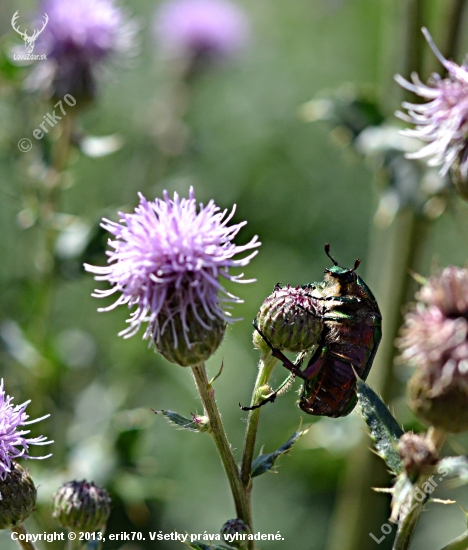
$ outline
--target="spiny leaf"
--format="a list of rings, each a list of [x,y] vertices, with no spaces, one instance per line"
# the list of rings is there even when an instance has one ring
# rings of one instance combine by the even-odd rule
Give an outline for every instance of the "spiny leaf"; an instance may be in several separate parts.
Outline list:
[[[264,473],[270,470],[273,466],[276,460],[279,456],[288,452],[297,440],[308,431],[308,427],[306,430],[296,431],[290,439],[278,449],[272,453],[264,454],[259,455],[254,461],[252,465],[251,477],[255,477]]]
[[[204,432],[209,430],[209,423],[205,417],[200,417],[193,415],[191,419],[185,417],[173,411],[165,410],[157,411],[153,409],[156,414],[160,413],[164,415],[169,421],[184,429],[195,432]]]
[[[384,459],[387,465],[393,473],[398,474],[402,471],[402,464],[397,449],[399,439],[404,433],[387,407],[372,389],[362,380],[358,378],[357,383],[357,394],[362,415],[368,426],[370,431],[370,436],[374,440],[374,444],[378,454]]]

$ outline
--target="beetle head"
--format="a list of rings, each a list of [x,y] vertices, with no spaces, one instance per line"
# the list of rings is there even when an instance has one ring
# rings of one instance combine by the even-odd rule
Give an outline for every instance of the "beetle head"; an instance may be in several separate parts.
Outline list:
[[[334,278],[339,279],[340,283],[349,284],[355,282],[357,279],[357,275],[355,272],[360,264],[360,259],[357,259],[352,269],[344,268],[338,265],[335,259],[331,256],[330,251],[330,247],[329,243],[325,243],[325,251],[327,255],[332,261],[334,265],[330,268],[325,269],[325,274]]]

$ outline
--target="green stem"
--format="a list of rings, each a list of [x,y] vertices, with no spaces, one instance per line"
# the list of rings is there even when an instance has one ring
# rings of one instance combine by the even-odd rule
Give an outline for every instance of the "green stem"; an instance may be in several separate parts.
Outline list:
[[[37,550],[37,549],[33,542],[28,541],[24,540],[20,540],[19,536],[26,536],[28,533],[26,529],[23,524],[22,524],[11,528],[12,533],[16,533],[18,536],[17,542],[23,550]]]
[[[413,534],[424,506],[424,502],[421,502],[415,498],[417,493],[416,489],[420,489],[426,481],[430,478],[430,474],[421,474],[414,484],[410,495],[410,499],[407,505],[411,511],[404,517],[399,526],[397,534],[393,546],[393,550],[408,550],[410,546]],[[437,428],[431,427],[428,432],[427,437],[434,445],[439,452],[442,447],[446,437],[446,432]],[[411,510],[414,505],[416,506]]]
[[[468,547],[468,532],[466,532],[452,541],[447,545],[442,548],[442,550],[466,550]]]
[[[54,145],[51,164],[44,180],[43,184],[40,213],[40,221],[44,234],[44,243],[40,253],[39,263],[42,267],[43,274],[38,283],[34,311],[32,315],[33,323],[32,336],[36,346],[42,353],[46,346],[49,323],[53,303],[52,298],[55,274],[54,263],[54,252],[57,235],[55,215],[59,207],[60,191],[63,180],[63,173],[67,166],[74,121],[72,115],[68,114],[59,123],[60,134]]]
[[[467,2],[467,0],[452,0],[447,18],[446,30],[446,44],[443,50],[444,56],[448,59],[454,59],[458,52],[462,29],[464,28],[464,19],[463,17]]]
[[[214,389],[209,382],[204,363],[192,367],[192,371],[199,394],[203,404],[206,416],[208,416],[210,423],[210,432],[213,438],[225,470],[229,482],[235,505],[237,517],[242,520],[252,529],[252,516],[250,502],[242,485],[239,470],[237,465],[229,442],[227,438],[217,406],[214,394]],[[252,541],[251,549],[254,550],[254,541]]]
[[[250,484],[251,480],[250,476],[256,438],[261,409],[260,407],[249,412],[246,431],[241,469],[241,479],[244,486],[250,493]],[[267,355],[262,357],[260,361],[259,370],[252,396],[251,406],[256,405],[264,396],[260,395],[260,389],[268,383],[277,360],[268,351]]]

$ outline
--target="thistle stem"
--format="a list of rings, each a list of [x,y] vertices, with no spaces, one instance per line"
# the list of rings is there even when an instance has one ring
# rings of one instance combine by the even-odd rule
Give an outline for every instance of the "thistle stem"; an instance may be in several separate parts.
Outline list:
[[[26,529],[23,524],[22,524],[11,528],[12,533],[16,533],[18,536],[17,541],[20,546],[23,550],[37,550],[37,549],[33,542],[19,539],[21,535],[25,537],[28,533]]]
[[[247,427],[244,444],[243,454],[241,468],[241,480],[246,490],[251,491],[250,485],[251,479],[250,475],[259,420],[260,416],[261,408],[257,408],[249,412]],[[277,360],[269,353],[262,357],[260,361],[258,374],[252,396],[251,406],[256,405],[261,399],[259,390],[268,383]]]
[[[468,532],[467,532],[458,537],[442,548],[442,550],[466,550],[467,547],[468,549]]]
[[[210,422],[210,432],[213,438],[225,470],[229,482],[235,505],[237,517],[245,522],[252,531],[252,517],[250,501],[247,496],[241,481],[239,470],[237,465],[229,442],[227,438],[214,395],[214,389],[209,382],[204,363],[192,367],[192,371],[199,394],[204,407],[205,413],[208,417]],[[248,541],[251,542],[249,549],[254,550],[254,541]]]
[[[393,547],[393,550],[407,550],[409,549],[413,534],[424,506],[424,501],[422,502],[416,499],[416,489],[420,489],[426,481],[430,478],[430,474],[421,474],[413,486],[410,496],[410,501],[408,504],[410,511],[400,523]],[[438,428],[432,427],[428,430],[427,437],[436,447],[437,451],[440,451],[446,438],[446,432]]]

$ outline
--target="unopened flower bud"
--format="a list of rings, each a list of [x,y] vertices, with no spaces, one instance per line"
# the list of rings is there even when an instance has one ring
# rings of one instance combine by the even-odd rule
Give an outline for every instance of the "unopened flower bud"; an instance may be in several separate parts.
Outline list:
[[[424,436],[409,432],[404,434],[400,439],[398,447],[398,452],[402,460],[403,466],[407,474],[416,477],[423,473],[428,473],[437,462],[437,450],[433,442]]]
[[[446,268],[439,274],[430,278],[417,295],[419,301],[413,309],[405,315],[405,321],[398,344],[401,352],[401,359],[416,368],[413,376],[408,383],[409,406],[420,419],[429,424],[446,431],[456,433],[468,430],[468,270],[451,266]]]
[[[229,520],[225,523],[221,529],[221,534],[224,540],[231,546],[237,548],[247,548],[248,544],[247,536],[246,535],[250,534],[250,530],[246,523],[242,520],[238,518]]]
[[[200,364],[212,356],[223,340],[226,328],[226,322],[218,317],[209,319],[202,307],[199,307],[196,315],[189,307],[183,320],[181,314],[176,314],[172,319],[172,323],[168,323],[165,328],[155,332],[159,335],[159,339],[154,339],[156,349],[169,361],[184,367]],[[167,320],[163,311],[157,321],[163,327]]]
[[[5,529],[20,525],[35,511],[36,495],[36,489],[32,479],[29,475],[28,471],[23,469],[18,463],[12,461],[11,470],[6,476],[4,480],[0,479],[0,529]]]
[[[53,511],[52,515],[57,522],[63,527],[72,531],[93,532],[103,528],[106,523],[111,511],[111,500],[109,494],[103,489],[97,486],[92,482],[74,480],[66,483],[60,487],[53,497]]]
[[[266,298],[261,306],[256,319],[258,327],[273,346],[279,349],[294,352],[304,351],[318,344],[323,327],[321,302],[313,297],[307,287],[297,287],[293,288],[288,285],[282,288],[276,287],[272,294]],[[266,345],[259,333],[255,330],[254,337],[254,343],[257,348],[267,351]]]

